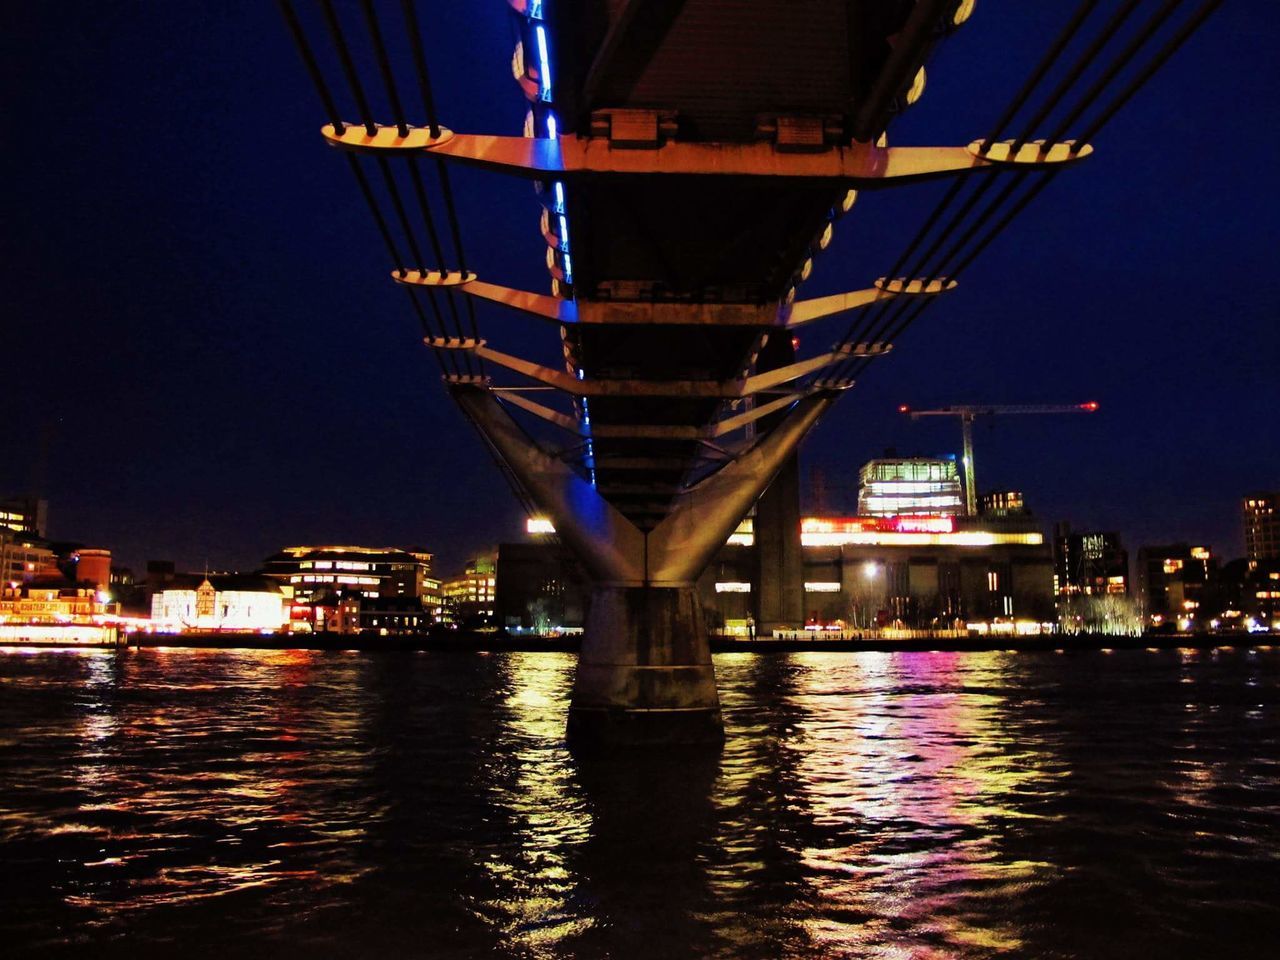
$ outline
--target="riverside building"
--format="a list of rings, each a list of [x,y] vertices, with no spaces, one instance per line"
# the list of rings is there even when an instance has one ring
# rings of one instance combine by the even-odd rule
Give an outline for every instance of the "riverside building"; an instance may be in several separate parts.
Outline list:
[[[1256,565],[1260,561],[1280,559],[1280,492],[1261,492],[1247,495],[1242,501],[1245,536],[1246,556],[1249,562]]]
[[[862,516],[894,517],[899,516],[956,516],[964,513],[964,494],[955,459],[911,458],[882,458],[869,461],[861,468],[859,475],[858,514]]]
[[[497,587],[495,558],[485,555],[468,561],[462,573],[455,577],[444,580],[441,586],[444,620],[457,626],[489,621],[495,616]]]
[[[1138,555],[1138,584],[1144,618],[1154,626],[1173,622],[1181,629],[1189,629],[1201,621],[1200,610],[1216,568],[1216,560],[1208,547],[1179,543],[1171,545],[1142,547]]]
[[[885,627],[918,629],[1037,630],[1054,619],[1051,549],[1043,534],[1028,517],[993,520],[955,516],[906,515],[893,517],[808,517],[801,520],[802,583],[806,629],[858,630]],[[760,588],[754,577],[754,536],[749,523],[742,525],[698,583],[712,625],[731,633],[749,633],[753,594]]]
[[[1129,580],[1129,555],[1121,544],[1119,534],[1115,532],[1072,532],[1068,524],[1063,523],[1056,526],[1054,540],[1054,593],[1061,598],[1081,596],[1128,595],[1130,591]]]
[[[275,632],[285,624],[288,617],[282,590],[274,580],[266,576],[233,574],[175,574],[162,590],[152,596],[151,629],[163,633],[238,632]]]
[[[791,626],[813,630],[853,631],[891,627],[911,629],[970,629],[980,632],[1040,632],[1055,620],[1052,549],[1041,530],[1028,515],[999,518],[909,515],[894,517],[805,517],[799,522],[804,620]],[[542,539],[515,551],[504,545],[516,563],[499,560],[497,591],[505,625],[530,627],[529,609],[555,608],[565,598],[564,626],[573,626],[582,589],[558,544]],[[743,521],[697,583],[710,629],[745,636],[756,629],[754,598],[761,588],[754,518]]]
[[[110,596],[90,585],[68,580],[55,571],[21,582],[7,582],[0,586],[0,643],[46,645],[113,645],[118,639],[119,606],[112,603]]]
[[[44,541],[32,535],[20,533],[7,527],[0,527],[0,583],[14,587],[35,577],[43,571],[56,567],[56,556]]]
[[[432,554],[422,551],[385,547],[337,545],[333,546],[290,546],[264,561],[262,573],[282,585],[293,588],[295,602],[302,604],[321,603],[333,597],[350,595],[372,600],[415,599],[434,617],[440,608],[440,582],[431,576]]]
[[[0,501],[0,527],[8,529],[16,533],[43,539],[47,534],[47,520],[48,502],[41,498],[29,496],[7,497]]]
[[[798,548],[793,566],[761,564],[760,556],[769,546],[757,540],[759,516],[746,518],[697,581],[700,598],[710,628],[732,634],[789,629],[852,631],[885,628],[1041,633],[1056,623],[1053,546],[1030,513],[1020,490],[1001,490],[984,498],[984,513],[967,517],[961,479],[953,458],[885,457],[867,462],[859,471],[858,516],[800,516],[795,495]],[[498,591],[504,623],[529,625],[528,609],[556,608],[561,597],[579,597],[581,589],[567,583],[561,548],[544,539],[519,552],[520,563],[499,564]],[[788,607],[800,613],[796,620],[765,621],[760,597],[768,592],[785,595]],[[544,518],[530,518],[528,531],[540,538],[555,531]],[[1127,591],[1127,573],[1118,586]]]

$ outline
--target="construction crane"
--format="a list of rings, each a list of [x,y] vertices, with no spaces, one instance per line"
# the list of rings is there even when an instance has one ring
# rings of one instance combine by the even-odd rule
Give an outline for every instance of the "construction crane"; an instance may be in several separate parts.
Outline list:
[[[973,423],[978,416],[1017,414],[1071,414],[1096,412],[1099,408],[1098,402],[1090,401],[1076,404],[1020,405],[955,405],[934,409],[916,410],[907,405],[900,406],[898,410],[914,419],[926,416],[950,416],[959,418],[962,426],[964,482],[967,515],[977,516],[973,436]]]

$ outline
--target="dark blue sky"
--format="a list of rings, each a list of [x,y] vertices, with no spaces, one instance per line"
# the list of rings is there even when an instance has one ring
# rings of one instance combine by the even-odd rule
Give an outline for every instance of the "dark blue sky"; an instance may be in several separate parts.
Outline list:
[[[4,428],[0,432],[0,491],[24,488],[44,429],[52,434],[47,483],[53,535],[107,545],[129,564],[164,556],[186,566],[251,567],[285,543],[330,541],[424,545],[439,552],[445,572],[467,555],[520,532],[521,512],[477,437],[446,398],[342,160],[320,142],[321,111],[270,2],[9,4],[0,16],[3,50],[6,209],[2,256]],[[1230,0],[1096,141],[1097,156],[1062,176],[1030,209],[831,414],[807,443],[804,462],[822,468],[830,494],[853,504],[857,465],[881,451],[955,452],[960,432],[952,421],[914,423],[896,413],[898,403],[1101,401],[1096,416],[996,419],[978,427],[979,486],[1019,486],[1042,519],[1121,530],[1130,545],[1184,538],[1207,541],[1228,557],[1242,552],[1237,498],[1249,488],[1280,487],[1278,217],[1280,200],[1269,174],[1280,148],[1274,92],[1280,85],[1280,26],[1267,0]],[[976,15],[931,61],[926,94],[891,130],[896,144],[963,143],[982,135],[1062,23],[1058,4],[979,0]],[[510,76],[511,36],[502,2],[431,3],[433,65],[444,122],[474,132],[517,132],[525,106]],[[465,170],[456,176],[471,257],[482,276],[510,285],[546,289],[536,205],[526,184]],[[862,287],[890,265],[941,189],[929,186],[864,195],[802,292],[805,297]],[[548,328],[495,308],[482,312],[483,333],[499,348],[554,341]],[[806,335],[836,338],[839,322]]]

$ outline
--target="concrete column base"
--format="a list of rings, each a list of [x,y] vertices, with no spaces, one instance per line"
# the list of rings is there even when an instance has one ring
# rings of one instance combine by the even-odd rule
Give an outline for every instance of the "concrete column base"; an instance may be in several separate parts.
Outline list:
[[[696,591],[691,585],[679,587],[595,586],[592,590],[569,712],[568,735],[572,746],[584,748],[620,745],[722,744],[723,729],[707,633]]]

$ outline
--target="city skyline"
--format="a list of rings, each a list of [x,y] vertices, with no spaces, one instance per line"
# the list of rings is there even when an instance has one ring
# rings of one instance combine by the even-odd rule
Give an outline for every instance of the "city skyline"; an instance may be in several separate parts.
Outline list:
[[[322,114],[272,9],[206,7],[193,28],[187,14],[115,10],[112,31],[88,32],[43,9],[21,11],[15,29],[24,49],[10,63],[18,94],[6,107],[11,125],[34,132],[5,158],[21,181],[5,263],[16,357],[57,356],[57,367],[31,362],[13,368],[13,425],[0,445],[0,482],[11,493],[25,489],[46,422],[54,425],[45,483],[54,535],[110,544],[130,563],[168,556],[187,566],[242,567],[291,542],[423,543],[451,567],[522,526],[524,516],[469,425],[448,405],[399,292],[378,281],[388,269],[338,159],[314,154]],[[1244,98],[1222,98],[1198,79],[1248,61],[1266,79],[1277,72],[1255,3],[1224,6],[1097,143],[1098,154],[1027,210],[1016,239],[1002,239],[952,296],[923,320],[806,442],[801,459],[853,493],[857,466],[889,447],[927,454],[959,451],[955,425],[907,422],[898,405],[1100,401],[1098,416],[979,427],[979,488],[1019,487],[1045,526],[1066,519],[1078,529],[1119,529],[1128,544],[1204,541],[1225,557],[1243,553],[1239,498],[1280,484],[1280,459],[1264,444],[1280,391],[1265,362],[1280,353],[1274,318],[1280,287],[1268,269],[1278,203],[1273,191],[1258,190],[1256,159],[1274,154],[1280,132],[1250,119]],[[961,31],[939,51],[924,98],[893,126],[893,143],[964,142],[991,121],[985,96],[1021,77],[1055,28],[1025,11],[983,3],[980,30]],[[474,129],[515,131],[521,107],[509,97],[509,41],[485,19],[443,8],[437,29],[466,41],[439,51],[442,102],[457,102]],[[858,286],[879,274],[940,187],[863,196],[858,229],[839,230],[806,287],[814,296]],[[472,254],[482,275],[529,290],[545,289],[541,239],[531,227],[513,243],[473,231]],[[532,209],[526,188],[491,175],[458,171],[464,218],[478,224]],[[491,307],[483,321],[506,345],[536,347],[527,319]]]

